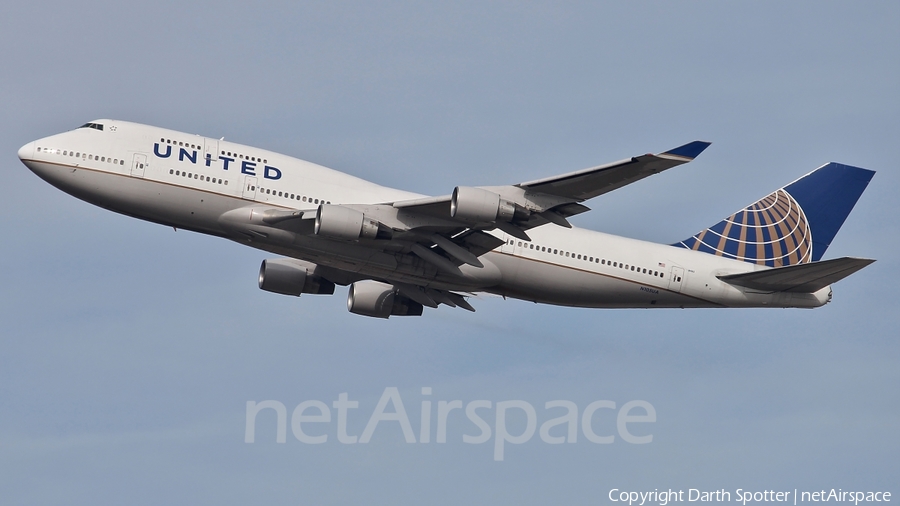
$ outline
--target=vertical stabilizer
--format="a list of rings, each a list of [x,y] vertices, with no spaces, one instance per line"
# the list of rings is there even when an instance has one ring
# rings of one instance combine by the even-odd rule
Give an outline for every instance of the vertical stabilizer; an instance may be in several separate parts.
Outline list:
[[[874,171],[831,162],[821,167],[688,239],[673,245],[772,267],[801,264],[820,260],[874,174]]]

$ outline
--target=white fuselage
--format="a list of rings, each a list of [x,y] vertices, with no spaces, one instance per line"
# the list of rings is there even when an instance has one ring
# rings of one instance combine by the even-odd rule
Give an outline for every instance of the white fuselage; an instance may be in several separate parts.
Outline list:
[[[722,282],[717,276],[767,268],[700,252],[574,228],[569,229],[550,224],[528,230],[531,242],[516,239],[496,230],[490,233],[507,242],[482,256],[483,269],[463,265],[464,278],[453,278],[391,250],[378,251],[347,241],[332,240],[312,234],[310,222],[287,234],[236,234],[226,217],[262,208],[313,211],[321,204],[376,205],[426,197],[417,194],[389,188],[289,156],[221,140],[122,121],[101,120],[105,130],[82,128],[30,142],[19,151],[19,156],[33,172],[64,191],[93,204],[137,218],[236,240],[260,249],[305,260],[367,278],[463,291],[484,291],[529,301],[579,307],[639,308],[662,307],[819,307],[830,300],[830,286],[812,294],[792,293],[758,293]]]

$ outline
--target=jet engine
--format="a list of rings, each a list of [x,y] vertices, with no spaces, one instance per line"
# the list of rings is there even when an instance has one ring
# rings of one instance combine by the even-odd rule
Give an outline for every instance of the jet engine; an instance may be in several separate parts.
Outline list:
[[[489,222],[500,221],[511,222],[515,220],[523,220],[528,218],[529,212],[524,208],[502,198],[497,194],[484,189],[458,186],[453,191],[451,201],[451,217],[462,220],[474,222]]]
[[[302,293],[330,295],[334,293],[335,287],[334,283],[314,274],[315,265],[288,258],[268,259],[262,262],[259,273],[259,288],[266,291],[287,295],[298,296]]]
[[[314,233],[326,237],[349,240],[364,239],[374,239],[384,237],[387,231],[383,230],[379,233],[381,228],[379,222],[368,217],[363,213],[353,209],[337,205],[322,204],[318,207],[315,220]]]
[[[398,293],[392,285],[370,280],[354,282],[350,288],[348,298],[348,310],[353,313],[365,316],[388,319],[391,315],[402,316],[420,316],[424,310],[422,305]]]

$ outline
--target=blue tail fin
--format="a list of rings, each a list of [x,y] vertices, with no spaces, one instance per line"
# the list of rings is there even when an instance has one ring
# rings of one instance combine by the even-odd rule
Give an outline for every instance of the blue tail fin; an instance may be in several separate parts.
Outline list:
[[[692,237],[673,245],[757,264],[775,267],[819,261],[873,176],[874,171],[830,162]]]

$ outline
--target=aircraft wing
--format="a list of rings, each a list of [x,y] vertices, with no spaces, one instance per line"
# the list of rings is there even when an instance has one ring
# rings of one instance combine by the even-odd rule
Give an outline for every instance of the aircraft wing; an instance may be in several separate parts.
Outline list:
[[[730,284],[767,292],[780,292],[813,293],[852,274],[874,262],[876,260],[860,258],[843,257],[829,260],[781,267],[733,275],[717,276],[722,280]]]
[[[578,201],[583,201],[614,190],[649,176],[691,161],[709,146],[710,142],[695,141],[657,155],[648,154],[621,161],[556,176],[523,183],[516,185],[529,191],[568,198]]]
[[[313,210],[285,210],[257,204],[225,213],[219,220],[239,240],[291,244],[297,235],[320,235],[344,244],[330,252],[356,262],[376,263],[387,270],[396,269],[398,265],[425,263],[451,276],[463,276],[461,269],[465,264],[479,269],[484,267],[479,257],[503,244],[505,240],[487,232],[496,229],[523,240],[530,240],[526,230],[549,223],[571,228],[566,218],[590,210],[580,202],[690,161],[708,146],[707,142],[695,141],[657,155],[648,154],[622,161],[561,175],[515,185],[484,187],[456,187],[451,195],[375,204],[324,204]],[[444,304],[471,309],[463,295],[400,283],[393,283],[401,293],[425,306]],[[333,272],[324,278],[340,284]]]
[[[522,228],[529,228],[551,222],[565,226],[569,225],[554,218],[558,216],[566,218],[590,209],[577,203],[614,190],[649,176],[691,161],[709,146],[710,142],[695,141],[656,155],[649,154],[569,173],[503,187],[482,187],[516,201],[533,211],[543,212],[553,208],[553,213],[532,221]],[[437,217],[451,217],[452,194],[391,203],[393,207]],[[542,202],[525,202],[515,198],[529,195]]]

